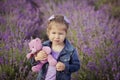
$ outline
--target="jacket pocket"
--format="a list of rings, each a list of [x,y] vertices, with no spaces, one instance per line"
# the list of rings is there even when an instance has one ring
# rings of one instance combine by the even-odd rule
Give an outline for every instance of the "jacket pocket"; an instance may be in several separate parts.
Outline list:
[[[60,57],[60,61],[65,62],[69,62],[70,60],[70,56],[71,55],[67,54],[65,55],[64,55]]]

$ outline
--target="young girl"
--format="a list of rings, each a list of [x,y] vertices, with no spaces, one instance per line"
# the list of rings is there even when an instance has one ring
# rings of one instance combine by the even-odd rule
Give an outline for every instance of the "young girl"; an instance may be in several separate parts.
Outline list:
[[[38,75],[37,80],[71,80],[71,73],[72,73],[79,70],[80,66],[80,62],[78,58],[78,54],[77,51],[66,38],[67,32],[69,26],[69,22],[67,18],[65,16],[59,15],[55,15],[51,16],[48,20],[47,31],[47,33],[49,40],[44,42],[43,44],[44,46],[48,46],[51,47],[52,51],[51,53],[53,56],[57,61],[57,62],[56,66],[50,66],[49,63],[44,64],[44,65],[40,71]],[[41,51],[38,53],[42,56],[36,56],[35,59],[36,60],[31,62],[34,64],[35,62],[36,61],[41,60],[39,61],[44,60],[47,58],[47,54],[43,51]]]

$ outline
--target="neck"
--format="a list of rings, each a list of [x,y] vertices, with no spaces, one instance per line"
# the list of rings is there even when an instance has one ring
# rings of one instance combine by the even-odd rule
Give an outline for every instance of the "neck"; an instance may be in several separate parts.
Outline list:
[[[58,44],[60,45],[55,44],[52,44],[52,49],[57,52],[60,52],[64,47],[65,46],[64,43],[62,44]]]

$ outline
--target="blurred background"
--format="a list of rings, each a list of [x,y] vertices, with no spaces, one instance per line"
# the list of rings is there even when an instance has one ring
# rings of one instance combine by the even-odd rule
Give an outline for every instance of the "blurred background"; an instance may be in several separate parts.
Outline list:
[[[70,21],[70,27],[67,36],[74,46],[78,49],[80,61],[81,61],[81,66],[80,70],[72,75],[72,80],[120,80],[120,0],[0,0],[0,80],[35,80],[37,75],[37,73],[33,73],[31,70],[31,66],[29,60],[26,59],[26,55],[29,51],[28,44],[32,36],[32,38],[34,38],[38,37],[42,39],[43,39],[43,41],[47,39],[45,30],[46,28],[46,24],[47,20],[51,15],[56,14],[61,14],[66,16]]]

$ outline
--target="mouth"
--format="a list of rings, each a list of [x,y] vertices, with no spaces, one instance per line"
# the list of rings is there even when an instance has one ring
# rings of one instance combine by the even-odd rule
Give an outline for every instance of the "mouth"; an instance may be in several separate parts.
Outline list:
[[[59,40],[54,40],[55,42],[59,42]]]

